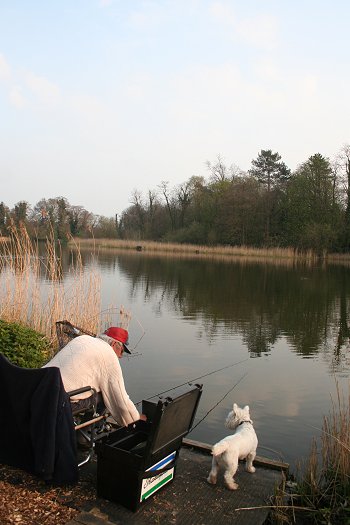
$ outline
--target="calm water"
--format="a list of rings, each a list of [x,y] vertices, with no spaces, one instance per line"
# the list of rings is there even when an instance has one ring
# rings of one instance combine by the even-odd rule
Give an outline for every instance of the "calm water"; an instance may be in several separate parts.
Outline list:
[[[348,312],[350,305],[350,269],[334,266],[308,268],[239,261],[222,261],[152,257],[144,253],[109,252],[99,255],[98,262],[102,276],[102,302],[104,308],[122,304],[132,312],[130,331],[130,347],[134,348],[135,357],[123,359],[122,364],[127,389],[134,402],[224,367],[229,367],[203,378],[203,393],[196,420],[200,419],[227,395],[188,437],[213,444],[227,434],[223,424],[225,417],[233,402],[243,405],[249,404],[260,444],[258,454],[278,459],[278,455],[262,447],[276,450],[282,459],[294,465],[295,461],[308,454],[312,437],[318,437],[323,417],[329,411],[337,380],[348,394],[350,363]],[[83,252],[84,264],[91,264],[90,255]],[[238,386],[228,393],[238,381]]]

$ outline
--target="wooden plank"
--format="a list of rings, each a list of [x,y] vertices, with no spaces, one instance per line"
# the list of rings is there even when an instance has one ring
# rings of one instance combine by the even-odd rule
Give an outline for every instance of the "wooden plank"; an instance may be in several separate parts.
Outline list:
[[[256,466],[260,466],[266,468],[281,470],[287,472],[289,468],[289,464],[277,460],[273,460],[260,456],[256,456],[254,463]],[[185,438],[184,437],[183,442],[183,446],[190,447],[197,450],[207,454],[211,453],[212,446],[209,444]]]
[[[184,438],[183,441],[183,445],[184,445],[188,447],[192,447],[203,452],[209,453],[210,455],[212,447],[212,446],[206,443],[201,442],[193,440],[186,438]]]

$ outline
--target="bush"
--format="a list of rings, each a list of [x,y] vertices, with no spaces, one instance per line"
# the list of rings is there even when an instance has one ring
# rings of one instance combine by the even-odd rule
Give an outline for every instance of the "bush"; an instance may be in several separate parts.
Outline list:
[[[0,320],[0,352],[6,356],[11,362],[19,366],[29,368],[39,368],[46,362],[50,351],[50,344],[47,338],[43,335],[37,332],[32,329],[16,323]]]
[[[204,227],[197,222],[193,222],[192,224],[187,227],[169,233],[165,236],[163,240],[167,242],[181,243],[202,244],[206,244],[207,240],[207,233]]]

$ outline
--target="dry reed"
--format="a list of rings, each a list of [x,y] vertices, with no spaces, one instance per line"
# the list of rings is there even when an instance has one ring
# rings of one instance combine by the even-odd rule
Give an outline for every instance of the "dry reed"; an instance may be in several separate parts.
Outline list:
[[[316,439],[312,442],[310,454],[304,468],[300,468],[294,488],[294,495],[282,488],[276,492],[274,501],[275,505],[273,515],[275,523],[298,523],[295,512],[297,504],[300,519],[300,512],[308,516],[309,522],[320,523],[348,523],[350,508],[349,502],[350,494],[350,387],[347,399],[341,392],[337,382],[336,387],[337,395],[336,400],[332,400],[332,408],[330,414],[324,417],[321,438],[321,450],[317,447]],[[289,506],[283,505],[289,498]]]
[[[6,243],[1,244],[0,269],[0,318],[10,322],[17,322],[30,327],[46,335],[55,346],[55,324],[57,320],[67,319],[76,324],[92,331],[98,331],[100,320],[101,288],[100,275],[94,266],[84,270],[80,256],[69,266],[68,274],[63,281],[60,247],[55,241],[52,232],[46,243],[46,247],[44,256],[39,256],[38,243],[31,241],[24,226],[17,228],[12,224],[10,228],[10,235]]]
[[[88,247],[94,247],[106,249],[119,249],[137,251],[141,251],[145,253],[158,253],[164,255],[170,254],[178,256],[187,254],[199,256],[245,257],[276,261],[280,259],[288,259],[294,261],[298,260],[305,261],[316,261],[317,257],[315,253],[310,250],[306,251],[302,251],[292,248],[256,248],[245,246],[213,246],[186,244],[156,242],[152,241],[141,241],[114,239],[96,239],[80,239],[76,242],[81,248]]]

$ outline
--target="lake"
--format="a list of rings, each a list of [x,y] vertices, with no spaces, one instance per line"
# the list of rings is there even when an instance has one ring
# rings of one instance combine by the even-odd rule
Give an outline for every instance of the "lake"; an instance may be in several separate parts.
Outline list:
[[[135,356],[121,360],[129,396],[136,402],[191,380],[203,383],[203,393],[195,422],[205,418],[187,437],[212,444],[226,435],[224,420],[233,403],[249,405],[259,441],[258,454],[288,462],[294,467],[297,461],[308,455],[312,439],[319,436],[323,418],[331,409],[331,395],[335,398],[337,382],[348,395],[350,363],[348,312],[350,301],[350,270],[346,266],[334,265],[310,266],[283,261],[264,261],[241,259],[188,258],[150,255],[144,252],[101,251],[93,264],[90,252],[82,250],[83,265],[98,264],[102,279],[101,287],[103,310],[122,304],[132,313],[130,328],[130,347]]]

